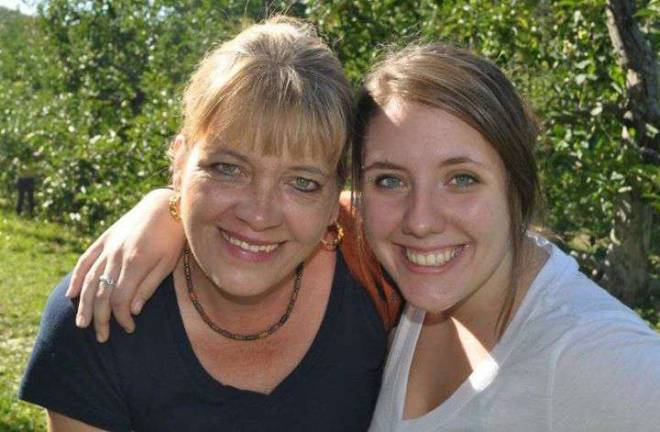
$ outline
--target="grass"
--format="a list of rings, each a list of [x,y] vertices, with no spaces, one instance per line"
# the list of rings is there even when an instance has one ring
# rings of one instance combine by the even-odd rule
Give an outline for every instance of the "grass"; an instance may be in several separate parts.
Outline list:
[[[59,225],[21,218],[6,209],[0,209],[0,427],[0,431],[46,431],[45,417],[42,410],[17,400],[16,395],[19,383],[37,332],[41,314],[50,291],[63,276],[72,269],[78,256],[81,252],[82,239],[74,233]]]

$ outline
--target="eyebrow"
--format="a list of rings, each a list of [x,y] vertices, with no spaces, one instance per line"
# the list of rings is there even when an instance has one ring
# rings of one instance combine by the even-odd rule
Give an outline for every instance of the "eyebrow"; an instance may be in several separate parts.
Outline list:
[[[461,157],[456,157],[447,159],[443,161],[440,165],[441,167],[462,164],[469,163],[478,165],[483,166],[484,164],[480,162],[474,160],[466,156],[459,156]]]
[[[246,163],[250,162],[249,161],[248,157],[236,151],[230,149],[222,148],[218,150],[212,150],[207,153],[212,156],[224,155],[232,157]]]
[[[363,167],[363,171],[367,171],[373,169],[389,169],[396,170],[405,171],[405,168],[392,162],[388,160],[381,161],[376,161],[372,163],[367,166]],[[475,165],[483,166],[484,164],[480,162],[474,160],[466,156],[460,156],[446,159],[442,161],[439,165],[439,167],[444,167],[468,163],[477,164]]]
[[[224,155],[232,157],[237,159],[245,163],[250,163],[249,158],[241,153],[231,149],[220,149],[220,150],[209,152],[210,154],[214,155]],[[296,165],[288,169],[295,171],[301,171],[316,175],[323,177],[329,176],[324,170],[313,166],[307,165]]]
[[[376,161],[372,163],[367,166],[363,166],[361,170],[366,171],[373,169],[384,169],[399,170],[403,171],[405,169],[404,168],[390,161],[386,160],[382,161]]]
[[[311,174],[316,175],[323,177],[325,177],[329,175],[324,171],[318,168],[313,166],[303,165],[297,165],[299,166],[294,166],[290,168],[291,170],[296,171],[300,171],[307,172]]]

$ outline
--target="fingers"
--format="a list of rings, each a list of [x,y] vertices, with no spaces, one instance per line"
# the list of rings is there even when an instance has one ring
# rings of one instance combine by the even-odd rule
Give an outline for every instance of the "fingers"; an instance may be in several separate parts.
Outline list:
[[[148,273],[144,279],[140,282],[130,307],[132,315],[136,315],[140,313],[146,301],[153,296],[154,293],[160,284],[173,269],[172,263],[165,259],[161,259],[156,266]]]
[[[112,313],[119,325],[123,327],[126,332],[131,333],[135,330],[135,323],[131,314],[130,305],[134,297],[138,281],[134,279],[140,276],[135,273],[141,267],[132,265],[123,260],[117,281],[117,286],[110,300],[110,305],[112,309]]]
[[[104,270],[106,261],[105,259],[101,258],[94,263],[85,276],[83,281],[82,286],[76,319],[76,325],[81,328],[87,327],[91,320],[96,294],[98,287],[98,281]]]
[[[74,298],[80,294],[85,277],[94,263],[95,263],[103,250],[106,235],[105,233],[95,241],[79,258],[73,271],[69,286],[65,294],[66,297],[70,298]]]
[[[98,342],[104,342],[108,340],[110,332],[110,320],[112,311],[111,306],[111,297],[115,295],[118,288],[117,281],[121,268],[119,263],[121,263],[121,258],[110,258],[104,268],[104,270],[99,277],[103,276],[106,279],[111,281],[114,285],[103,283],[98,284],[98,288],[95,296],[93,306],[94,326]]]

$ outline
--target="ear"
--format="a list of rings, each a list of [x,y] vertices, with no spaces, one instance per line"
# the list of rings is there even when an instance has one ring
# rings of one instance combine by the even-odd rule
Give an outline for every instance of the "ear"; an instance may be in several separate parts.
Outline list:
[[[178,134],[171,143],[168,152],[168,154],[171,160],[171,168],[170,168],[172,177],[171,182],[174,189],[176,190],[180,189],[181,183],[181,175],[187,159],[187,150],[186,141],[184,135]]]

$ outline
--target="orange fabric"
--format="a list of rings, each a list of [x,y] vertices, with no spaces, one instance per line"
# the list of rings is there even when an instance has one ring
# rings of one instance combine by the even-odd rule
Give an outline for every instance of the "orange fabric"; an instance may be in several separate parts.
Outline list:
[[[344,228],[345,236],[340,247],[349,269],[353,275],[366,289],[373,302],[386,330],[389,331],[396,323],[400,313],[402,301],[397,289],[386,280],[382,270],[371,250],[361,240],[358,231],[361,225],[357,223],[357,217],[350,207],[350,203],[345,200],[341,200],[338,222]]]

